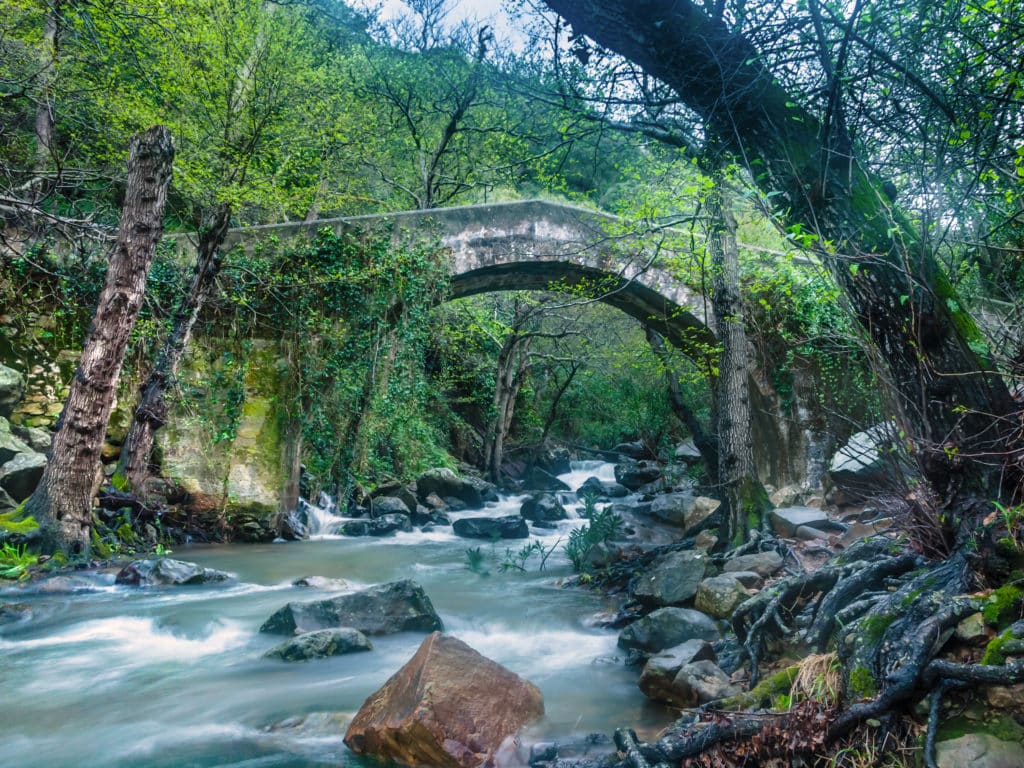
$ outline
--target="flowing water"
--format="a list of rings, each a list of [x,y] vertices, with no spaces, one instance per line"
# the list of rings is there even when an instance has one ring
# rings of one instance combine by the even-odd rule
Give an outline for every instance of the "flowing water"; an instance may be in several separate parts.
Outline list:
[[[413,655],[423,636],[411,634],[373,638],[373,652],[293,664],[261,658],[281,638],[258,633],[259,624],[287,601],[324,598],[339,593],[290,586],[296,578],[312,575],[343,579],[351,590],[408,576],[424,585],[448,632],[538,685],[545,696],[546,717],[527,734],[530,740],[565,739],[626,724],[655,729],[669,720],[667,711],[646,701],[636,687],[637,670],[624,668],[616,647],[616,632],[593,627],[594,616],[613,607],[591,592],[559,585],[571,572],[561,548],[579,518],[560,522],[557,530],[532,532],[552,552],[542,573],[536,555],[527,564],[527,573],[499,571],[507,546],[517,552],[526,540],[494,544],[455,538],[448,527],[378,539],[320,535],[314,540],[284,544],[181,547],[172,556],[233,572],[238,580],[231,585],[145,589],[113,586],[113,573],[88,575],[93,589],[65,595],[6,589],[0,600],[30,604],[33,616],[28,621],[0,626],[0,763],[11,766],[81,767],[106,766],[281,768],[366,764],[341,744],[343,725],[326,730],[273,726],[281,721],[319,712],[339,712],[350,717],[368,696]],[[575,488],[592,474],[610,480],[611,465],[584,462],[562,478]],[[511,497],[485,510],[452,516],[516,514],[523,497]],[[481,546],[484,574],[467,569],[466,549]],[[332,509],[313,509],[322,533],[338,522]]]

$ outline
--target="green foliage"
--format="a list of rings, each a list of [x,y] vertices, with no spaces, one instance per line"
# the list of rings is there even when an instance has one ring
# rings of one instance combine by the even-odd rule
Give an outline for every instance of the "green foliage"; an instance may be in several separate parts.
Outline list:
[[[498,568],[503,573],[511,571],[523,573],[527,571],[529,561],[535,557],[539,558],[537,570],[543,572],[548,559],[562,541],[559,537],[551,546],[546,548],[539,540],[535,540],[525,545],[515,552],[510,548],[506,548],[504,558]]]
[[[5,542],[0,547],[0,579],[17,580],[28,578],[28,569],[38,561],[38,555],[29,553],[24,545],[15,546]]]
[[[595,498],[589,494],[584,497],[585,507],[584,515],[590,520],[589,524],[585,524],[571,531],[568,541],[564,549],[576,573],[582,571],[587,554],[594,545],[607,542],[619,535],[624,524],[623,519],[608,506],[599,511],[596,508]]]
[[[481,547],[466,548],[464,552],[465,560],[465,567],[472,572],[482,576],[490,575],[490,571],[486,566],[486,556]]]

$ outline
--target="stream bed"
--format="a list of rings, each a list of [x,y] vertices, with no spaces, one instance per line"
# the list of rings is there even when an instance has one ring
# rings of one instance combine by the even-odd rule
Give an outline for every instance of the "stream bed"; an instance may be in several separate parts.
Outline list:
[[[28,621],[0,626],[0,738],[4,765],[60,767],[171,767],[293,768],[372,765],[349,752],[340,741],[344,732],[273,725],[320,711],[353,715],[365,699],[410,658],[424,637],[413,633],[372,638],[373,652],[291,664],[262,658],[282,638],[257,632],[262,622],[287,601],[321,599],[340,593],[292,586],[294,579],[313,575],[346,580],[349,590],[409,577],[422,584],[445,624],[446,631],[539,686],[545,697],[546,716],[526,734],[526,741],[565,740],[628,725],[652,733],[669,721],[671,712],[645,699],[636,686],[638,670],[624,668],[614,632],[593,626],[596,615],[617,607],[594,592],[559,585],[572,572],[561,546],[582,519],[559,522],[557,529],[530,533],[553,551],[542,573],[535,554],[524,573],[499,570],[507,547],[516,552],[528,541],[480,542],[455,537],[448,527],[381,538],[356,538],[325,535],[307,541],[260,545],[189,546],[176,549],[172,556],[234,573],[238,581],[227,585],[147,589],[113,586],[114,573],[84,574],[92,590],[58,594],[10,586],[0,591],[0,601],[29,604],[33,615]],[[613,465],[582,461],[561,478],[575,488],[593,474],[608,480]],[[509,497],[486,509],[451,516],[516,515],[523,497]],[[468,569],[466,550],[479,546],[485,555],[481,573]],[[329,529],[332,519],[321,511],[319,523]]]

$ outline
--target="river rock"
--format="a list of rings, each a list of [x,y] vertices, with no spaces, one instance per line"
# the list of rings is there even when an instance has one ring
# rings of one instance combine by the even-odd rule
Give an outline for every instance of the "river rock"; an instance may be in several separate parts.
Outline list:
[[[505,739],[516,734],[523,725],[542,716],[544,711],[542,695],[537,687],[483,656],[461,641],[435,632],[424,640],[414,656],[375,693],[368,698],[353,720],[345,736],[345,744],[356,753],[419,768],[470,768],[493,764],[495,754]]]
[[[613,483],[605,482],[594,476],[586,479],[576,492],[577,497],[582,499],[588,495],[596,496],[599,500],[611,498],[622,498],[629,495],[629,491],[625,487],[618,483]]]
[[[1018,742],[1005,741],[986,733],[970,733],[957,738],[936,743],[936,765],[941,768],[1018,768],[1024,764],[1024,747]]]
[[[53,435],[49,431],[35,427],[22,426],[16,426],[12,425],[11,431],[34,451],[40,453],[46,453],[52,446]]]
[[[407,485],[397,482],[392,482],[380,486],[368,495],[372,501],[375,514],[393,511],[410,513],[414,511],[418,503],[415,485]],[[376,505],[384,498],[399,499],[404,505],[406,509],[382,510]]]
[[[685,511],[683,520],[685,529],[685,536],[695,535],[706,527],[705,524],[722,505],[720,500],[705,496],[699,496],[694,499],[689,509]]]
[[[781,568],[783,563],[783,557],[773,550],[769,551],[738,556],[726,561],[722,571],[727,573],[745,571],[752,571],[765,578],[769,577]]]
[[[535,495],[529,498],[521,505],[520,514],[525,520],[547,522],[563,520],[568,518],[568,513],[553,495],[546,493]]]
[[[272,648],[263,655],[267,658],[271,658],[294,662],[372,650],[372,645],[363,633],[351,627],[342,627],[313,631],[299,635]]]
[[[556,492],[563,491],[571,491],[571,488],[565,483],[552,474],[539,467],[533,467],[524,479],[524,486],[527,490]]]
[[[650,455],[646,445],[641,441],[633,441],[629,442],[624,442],[617,445],[612,449],[613,452],[634,459],[642,459]]]
[[[671,687],[672,705],[687,708],[735,695],[742,691],[739,687],[732,684],[729,676],[712,661],[703,660],[683,665],[672,682]]]
[[[306,588],[317,589],[325,591],[340,591],[348,588],[348,583],[343,579],[318,576],[306,576],[298,579],[292,582],[293,586]]]
[[[628,489],[635,491],[648,484],[660,479],[662,475],[662,468],[655,461],[641,461],[621,464],[616,464],[614,469],[616,481]]]
[[[632,585],[632,596],[645,605],[653,607],[676,606],[692,599],[697,592],[699,583],[704,578],[709,559],[704,552],[690,550],[668,553],[658,558],[646,569],[637,576]]]
[[[710,617],[696,610],[674,607],[667,607],[656,610],[625,628],[619,635],[618,646],[626,650],[633,649],[654,653],[680,644],[692,639],[699,639],[711,642],[719,639],[721,635],[717,625]]]
[[[16,603],[0,603],[0,626],[15,623],[26,621],[32,616],[32,610],[30,606],[26,604]]]
[[[399,531],[408,532],[412,530],[410,515],[402,513],[385,514],[371,519],[362,519],[347,521],[340,526],[339,531],[342,535],[353,536],[386,536]],[[395,500],[404,507],[402,502]]]
[[[407,631],[426,632],[444,629],[441,620],[421,586],[414,581],[406,579],[372,587],[361,591],[321,601],[291,602],[273,614],[260,628],[260,632],[287,635],[298,634],[328,628],[353,627],[368,635],[384,635]]]
[[[280,530],[280,536],[285,539],[292,540],[303,540],[309,538],[308,519],[299,509],[295,509],[288,512],[281,517]]]
[[[691,438],[677,445],[674,451],[675,458],[690,465],[697,464],[703,460],[700,452]]]
[[[481,517],[475,518],[466,518],[455,521],[453,528],[455,535],[465,538],[482,539],[520,539],[529,537],[529,530],[525,519],[519,516],[504,516],[506,517],[492,518]]]
[[[673,683],[679,671],[684,665],[698,661],[716,661],[715,653],[711,645],[703,640],[693,639],[652,656],[646,663],[639,681],[640,690],[650,699],[677,705]]]
[[[696,609],[716,618],[729,618],[740,604],[748,598],[749,594],[740,581],[733,575],[728,573],[702,580],[696,591],[695,604]]]
[[[686,516],[693,505],[695,500],[693,496],[687,493],[671,493],[658,496],[652,502],[650,510],[652,516],[673,526],[686,527]]]
[[[0,364],[0,417],[8,418],[25,394],[25,381],[20,372]]]
[[[206,568],[190,562],[167,558],[158,558],[132,561],[117,574],[115,584],[134,586],[193,585],[225,582],[234,578],[232,574],[219,570]]]
[[[408,516],[415,510],[416,506],[415,499],[411,509],[403,498],[392,496],[380,496],[373,499],[371,503],[371,510],[373,517],[378,518],[393,514],[400,514]]]
[[[585,571],[590,572],[604,569],[621,559],[623,555],[622,548],[614,543],[601,541],[595,543],[589,547],[583,558],[583,567]]]
[[[33,448],[17,434],[9,423],[5,418],[0,417],[0,466],[9,461],[19,454],[33,452]]]
[[[485,501],[494,501],[498,499],[496,488],[491,484],[477,478],[463,478],[456,475],[452,470],[445,468],[436,468],[427,471],[416,480],[417,495],[424,500],[431,494],[435,494],[441,498],[452,497],[460,500],[469,509],[478,509],[482,507]]]

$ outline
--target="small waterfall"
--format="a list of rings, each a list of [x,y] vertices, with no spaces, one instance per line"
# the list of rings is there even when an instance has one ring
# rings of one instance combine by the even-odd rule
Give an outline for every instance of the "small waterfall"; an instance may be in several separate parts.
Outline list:
[[[307,521],[307,526],[310,538],[314,537],[334,534],[344,518],[337,515],[337,506],[335,500],[326,493],[321,493],[317,505],[312,505],[304,499],[300,499],[299,506]]]
[[[606,461],[596,460],[582,460],[580,461],[572,461],[570,465],[571,471],[558,476],[558,478],[567,484],[575,492],[589,477],[596,477],[603,482],[616,482],[614,471],[615,465]]]

